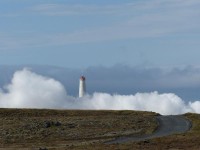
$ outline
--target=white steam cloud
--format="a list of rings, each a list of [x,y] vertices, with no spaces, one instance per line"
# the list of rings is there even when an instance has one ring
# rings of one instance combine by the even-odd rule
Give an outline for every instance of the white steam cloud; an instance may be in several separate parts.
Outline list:
[[[138,93],[134,95],[117,95],[119,94],[112,95],[105,93],[95,93],[92,95],[88,95],[82,98],[68,96],[66,91],[63,85],[59,82],[53,79],[42,76],[32,72],[28,69],[24,69],[14,73],[11,83],[0,90],[0,108],[45,108],[68,109],[97,109],[120,110],[136,110],[151,111],[159,113],[164,115],[175,114],[181,114],[189,112],[200,113],[200,101],[190,102],[186,104],[183,100],[176,95],[171,93],[163,94],[159,94],[158,92],[146,93]]]
[[[0,107],[9,108],[40,108],[44,107],[51,108],[61,108],[62,104],[66,98],[67,96],[66,92],[62,84],[55,80],[38,75],[26,69],[21,70],[23,71],[19,71],[15,72],[12,80],[10,84],[4,87],[4,93],[1,89],[0,96]]]

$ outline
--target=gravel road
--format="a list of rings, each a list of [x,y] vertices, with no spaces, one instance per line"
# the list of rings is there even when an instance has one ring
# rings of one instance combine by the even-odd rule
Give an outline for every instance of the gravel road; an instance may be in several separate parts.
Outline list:
[[[113,140],[105,143],[107,144],[111,144],[122,143],[130,141],[141,141],[150,139],[158,137],[162,137],[165,136],[179,133],[183,133],[187,131],[191,128],[191,122],[184,117],[182,116],[177,115],[175,116],[169,115],[171,116],[158,116],[157,119],[159,125],[158,128],[153,134],[140,136],[128,137],[120,137]]]

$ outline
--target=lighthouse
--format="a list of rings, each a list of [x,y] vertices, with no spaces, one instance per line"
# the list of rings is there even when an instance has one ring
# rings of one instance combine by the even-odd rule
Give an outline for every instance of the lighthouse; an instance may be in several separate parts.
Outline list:
[[[86,83],[85,82],[86,78],[83,76],[80,77],[79,88],[79,96],[80,98],[84,96],[86,92]]]

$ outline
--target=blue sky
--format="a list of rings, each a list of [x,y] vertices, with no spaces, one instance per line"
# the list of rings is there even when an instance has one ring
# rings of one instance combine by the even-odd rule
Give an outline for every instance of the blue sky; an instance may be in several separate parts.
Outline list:
[[[200,60],[199,58],[200,54],[200,1],[198,0],[104,0],[47,0],[0,0],[0,64],[14,65],[29,64],[50,65],[71,68],[85,68],[91,66],[113,66],[117,64],[123,64],[131,66],[169,67],[182,66],[200,66]]]

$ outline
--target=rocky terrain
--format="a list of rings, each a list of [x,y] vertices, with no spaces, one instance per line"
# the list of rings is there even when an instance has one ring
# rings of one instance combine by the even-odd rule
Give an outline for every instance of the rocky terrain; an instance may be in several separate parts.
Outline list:
[[[139,141],[131,141],[120,144],[106,144],[106,142],[121,136],[137,136],[154,133],[158,126],[156,119],[155,119],[158,114],[152,112],[130,111],[111,111],[69,110],[49,110],[45,109],[41,110],[37,109],[0,109],[0,150],[66,150],[70,149],[84,150],[88,149],[90,150],[97,149],[101,150],[120,149],[124,150],[133,149],[163,150],[164,149],[175,150],[192,149],[196,150],[200,149],[200,114],[193,114],[189,113],[184,115],[187,119],[191,121],[192,125],[191,129],[187,133],[178,134],[162,137]]]
[[[104,142],[120,136],[139,135],[149,134],[153,132],[157,127],[157,123],[155,119],[156,113],[147,112],[125,111],[92,111],[84,110],[86,111],[74,110],[50,110],[28,109],[0,109],[0,149],[75,149],[80,149],[88,147],[95,145],[103,144]]]

